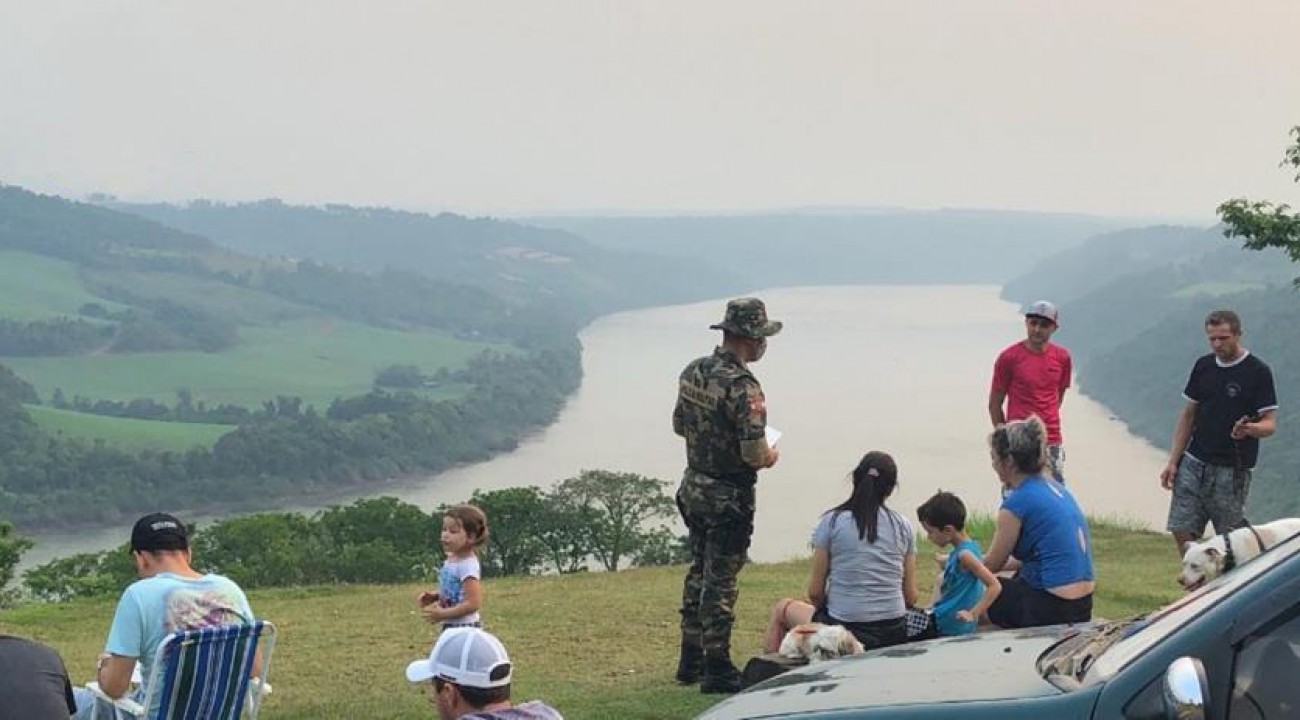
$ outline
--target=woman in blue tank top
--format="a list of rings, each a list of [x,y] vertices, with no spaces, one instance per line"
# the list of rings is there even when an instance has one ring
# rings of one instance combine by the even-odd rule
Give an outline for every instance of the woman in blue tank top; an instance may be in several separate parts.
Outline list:
[[[1033,415],[1025,420],[1011,422],[996,428],[989,438],[992,465],[1005,489],[994,537],[983,562],[991,571],[1015,570],[1015,575],[1002,581],[1002,591],[987,612],[988,620],[1004,629],[1090,621],[1094,583],[1090,533],[1085,517],[1071,492],[1062,484],[1044,475],[1047,455],[1046,430],[1040,419]]]

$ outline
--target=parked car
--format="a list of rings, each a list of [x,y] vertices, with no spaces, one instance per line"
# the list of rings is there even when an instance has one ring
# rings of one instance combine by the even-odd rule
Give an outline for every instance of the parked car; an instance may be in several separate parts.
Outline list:
[[[701,720],[734,720],[742,718],[1044,718],[1050,720],[1093,718],[1198,718],[1225,719],[1300,718],[1300,536],[1287,541],[1156,612],[1121,621],[983,633],[886,648],[839,660],[810,664],[768,680],[721,702],[700,716]]]

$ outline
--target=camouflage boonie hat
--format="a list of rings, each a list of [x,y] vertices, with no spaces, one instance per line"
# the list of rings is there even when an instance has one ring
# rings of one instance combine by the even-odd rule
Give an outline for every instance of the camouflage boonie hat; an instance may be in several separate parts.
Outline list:
[[[739,335],[753,338],[766,337],[778,334],[784,325],[778,321],[770,321],[767,317],[765,306],[762,300],[753,297],[734,299],[728,302],[724,319],[721,323],[710,325],[711,329],[723,330]]]

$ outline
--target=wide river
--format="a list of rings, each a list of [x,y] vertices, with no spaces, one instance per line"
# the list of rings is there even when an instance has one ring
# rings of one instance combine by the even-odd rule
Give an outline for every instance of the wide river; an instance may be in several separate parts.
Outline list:
[[[849,495],[848,473],[866,450],[879,449],[893,454],[900,468],[900,487],[890,504],[912,518],[916,506],[939,488],[956,492],[975,510],[993,512],[1000,493],[988,460],[986,398],[992,363],[999,350],[1023,336],[1023,326],[1016,307],[999,299],[996,286],[856,286],[786,288],[763,291],[771,317],[786,323],[783,332],[771,340],[766,358],[752,366],[766,393],[770,425],[782,431],[780,464],[760,474],[756,528],[751,554],[758,562],[786,559],[806,553],[810,529],[820,513]],[[589,468],[626,471],[667,480],[675,488],[684,462],[683,443],[670,429],[678,373],[690,359],[710,352],[721,336],[707,327],[721,319],[725,299],[603,316],[581,332],[585,376],[581,387],[553,425],[493,460],[428,477],[393,483],[369,494],[393,495],[426,508],[466,500],[474,490],[551,484]],[[1162,528],[1169,496],[1158,485],[1163,453],[1132,434],[1101,405],[1080,393],[1078,383],[1067,395],[1062,412],[1069,484],[1088,514]],[[23,561],[28,566],[58,555],[105,548],[125,542],[129,527],[87,533],[43,537]],[[1171,426],[1178,402],[1170,399]],[[301,505],[294,508],[308,512],[321,506]]]

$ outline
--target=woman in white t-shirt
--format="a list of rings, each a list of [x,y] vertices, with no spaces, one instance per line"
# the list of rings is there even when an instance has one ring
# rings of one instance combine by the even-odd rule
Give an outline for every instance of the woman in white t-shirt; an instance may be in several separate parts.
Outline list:
[[[884,505],[897,486],[897,467],[891,456],[879,450],[867,453],[852,473],[853,491],[848,499],[821,516],[812,535],[813,565],[805,601],[787,597],[775,605],[764,639],[764,652],[775,653],[788,630],[801,623],[812,622],[843,625],[868,649],[906,642],[906,608],[917,602],[915,530],[908,519]]]

